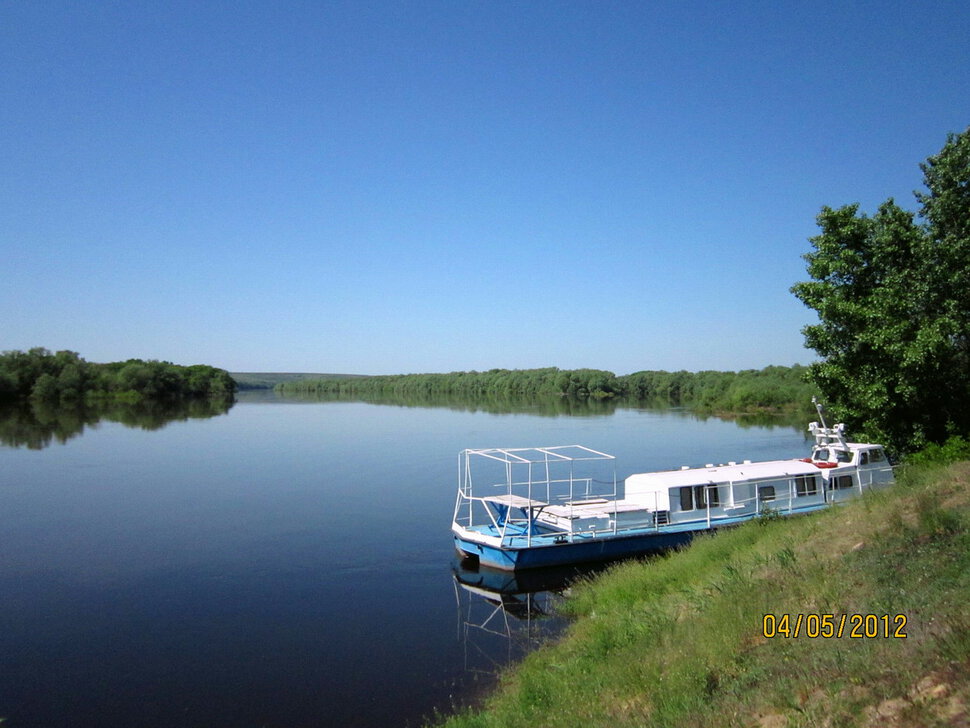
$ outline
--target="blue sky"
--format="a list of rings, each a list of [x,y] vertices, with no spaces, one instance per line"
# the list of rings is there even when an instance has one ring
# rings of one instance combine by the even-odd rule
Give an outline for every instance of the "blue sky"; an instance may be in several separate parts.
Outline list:
[[[137,357],[219,365],[234,371],[413,372],[549,366],[606,368],[621,374],[644,369],[738,369],[812,361],[799,330],[814,318],[788,291],[805,276],[803,259],[819,208],[857,202],[869,213],[888,196],[913,210],[922,161],[970,123],[970,5],[965,3],[609,2],[192,2],[1,3],[0,18],[0,349],[70,349],[95,362]]]

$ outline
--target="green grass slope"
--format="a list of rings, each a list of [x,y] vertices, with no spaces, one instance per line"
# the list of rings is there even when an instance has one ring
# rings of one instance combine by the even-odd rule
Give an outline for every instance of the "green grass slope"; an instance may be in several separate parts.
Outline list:
[[[795,519],[766,519],[695,540],[688,549],[648,562],[621,564],[592,581],[575,586],[564,608],[576,618],[564,637],[530,655],[504,676],[481,710],[465,712],[444,721],[451,728],[567,727],[786,726],[968,726],[970,698],[970,462],[947,466],[911,468],[900,473],[898,485],[835,509]],[[808,636],[813,622],[802,620],[799,636],[764,636],[765,614],[775,621],[788,614],[795,629],[796,615],[834,615],[830,627],[837,632],[842,615],[848,615],[841,637]],[[889,615],[889,637],[884,637],[886,622],[878,620],[879,637],[865,637],[865,623],[852,615]],[[849,636],[857,621],[861,637]]]

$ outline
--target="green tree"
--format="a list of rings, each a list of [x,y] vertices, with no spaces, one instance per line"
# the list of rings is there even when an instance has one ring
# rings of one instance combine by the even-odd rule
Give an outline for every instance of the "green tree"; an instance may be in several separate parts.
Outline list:
[[[944,442],[949,435],[970,432],[970,374],[968,354],[970,327],[970,128],[961,135],[951,135],[942,151],[922,166],[927,193],[918,193],[923,223],[888,199],[871,218],[859,213],[858,205],[822,209],[817,219],[821,234],[810,239],[815,251],[804,255],[811,281],[796,284],[791,291],[818,314],[820,323],[803,328],[807,345],[824,358],[810,367],[810,376],[836,414],[854,430],[882,440],[897,451],[910,451],[930,442]]]
[[[970,385],[970,127],[960,135],[949,135],[946,144],[939,154],[931,157],[922,166],[927,193],[915,193],[921,205],[921,215],[926,222],[929,237],[934,243],[937,250],[932,259],[933,273],[939,284],[932,304],[946,316],[945,334],[951,345],[946,352],[953,357],[946,363],[959,380],[952,383],[962,396],[966,396]]]
[[[31,391],[31,398],[36,401],[49,402],[53,401],[56,402],[59,396],[59,392],[57,379],[50,374],[44,373],[36,380]]]
[[[75,363],[69,363],[62,368],[57,379],[57,386],[60,393],[60,399],[63,401],[72,401],[77,399],[83,390],[83,380],[80,368]]]

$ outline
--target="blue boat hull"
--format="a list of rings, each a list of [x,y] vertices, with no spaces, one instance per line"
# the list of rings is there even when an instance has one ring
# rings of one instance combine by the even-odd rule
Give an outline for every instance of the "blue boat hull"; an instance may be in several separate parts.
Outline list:
[[[506,545],[500,548],[455,534],[456,548],[461,555],[477,560],[482,565],[504,570],[517,570],[570,565],[630,557],[675,548],[689,542],[695,535],[737,525],[753,520],[753,513],[741,517],[721,519],[711,525],[701,522],[673,524],[664,527],[616,535],[577,534],[572,541],[556,540],[555,535],[539,530],[533,532],[530,546],[525,535],[515,536]],[[830,507],[829,502],[791,510],[784,517],[810,513]],[[497,531],[493,528],[489,528],[493,536]]]
[[[656,532],[610,538],[601,538],[557,544],[519,548],[498,548],[455,537],[456,548],[463,556],[478,560],[482,565],[505,570],[517,570],[569,565],[629,557],[677,547],[689,542],[695,534],[700,532],[695,529],[676,532]]]

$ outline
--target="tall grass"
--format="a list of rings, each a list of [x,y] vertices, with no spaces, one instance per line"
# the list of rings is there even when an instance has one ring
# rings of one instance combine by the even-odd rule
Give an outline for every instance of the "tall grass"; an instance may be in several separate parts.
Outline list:
[[[576,586],[563,608],[576,619],[563,639],[528,656],[518,668],[503,676],[497,690],[480,711],[467,711],[446,721],[451,727],[578,726],[846,726],[887,724],[897,726],[955,725],[970,703],[970,535],[970,463],[957,463],[946,468],[925,466],[901,472],[899,485],[835,509],[796,519],[769,519],[696,539],[690,547],[662,558],[619,565],[593,580]],[[791,638],[763,636],[763,615],[801,614],[906,614],[905,638],[849,638]]]

